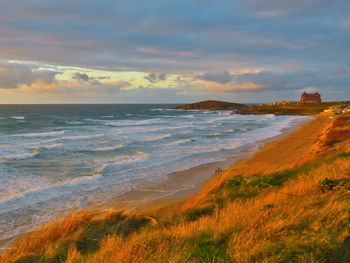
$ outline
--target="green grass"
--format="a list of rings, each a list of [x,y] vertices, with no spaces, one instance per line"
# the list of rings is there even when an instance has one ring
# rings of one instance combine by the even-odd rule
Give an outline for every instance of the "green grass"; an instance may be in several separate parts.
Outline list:
[[[238,199],[244,200],[258,196],[265,188],[267,190],[275,187],[279,187],[283,186],[285,182],[298,176],[299,174],[308,173],[312,170],[317,168],[323,164],[329,164],[340,158],[346,158],[350,156],[350,153],[342,152],[329,157],[328,158],[304,164],[295,168],[272,173],[264,175],[248,176],[250,177],[237,176],[228,180],[225,185],[223,189],[219,190],[216,194],[215,201],[221,205],[222,207],[224,200],[228,201],[227,197],[230,201]],[[345,180],[337,183],[339,184],[345,184]]]
[[[178,109],[201,109],[220,110],[228,110],[239,109],[244,107],[247,106],[242,104],[229,102],[210,100],[206,100],[208,101],[203,101],[190,104],[186,104],[175,107]]]
[[[79,238],[75,243],[78,250],[81,254],[85,254],[94,252],[99,249],[99,245],[101,240],[107,236],[112,234],[116,234],[126,236],[133,232],[138,230],[148,222],[148,220],[142,217],[132,217],[128,218],[120,214],[106,221],[97,222],[86,227],[82,233]]]
[[[109,235],[116,234],[121,235],[126,237],[133,232],[140,230],[141,227],[145,226],[148,222],[146,218],[139,216],[135,216],[127,217],[121,213],[117,213],[111,217],[106,220],[96,221],[98,222],[91,223],[83,227],[82,232],[79,236],[77,240],[68,241],[61,244],[55,252],[57,253],[51,257],[47,257],[43,255],[39,256],[27,256],[19,259],[15,263],[57,263],[64,262],[67,258],[70,246],[74,244],[78,251],[83,255],[96,252],[100,247],[100,241]]]
[[[223,263],[227,263],[234,262],[228,256],[226,252],[228,247],[227,243],[227,239],[219,237],[220,238],[216,238],[210,233],[204,232],[197,236],[198,237],[191,238],[185,241],[184,249],[183,258],[181,262],[204,263],[210,262]]]
[[[193,209],[190,209],[185,212],[184,215],[186,219],[186,221],[194,221],[203,216],[212,215],[214,211],[214,207],[212,206],[208,207],[200,208]]]
[[[323,109],[315,108],[298,108],[292,109],[294,108],[273,107],[259,107],[255,110],[260,113],[280,114],[317,114],[323,111]]]
[[[319,182],[319,188],[322,192],[338,190],[350,190],[350,178],[346,178],[334,179],[325,178]]]

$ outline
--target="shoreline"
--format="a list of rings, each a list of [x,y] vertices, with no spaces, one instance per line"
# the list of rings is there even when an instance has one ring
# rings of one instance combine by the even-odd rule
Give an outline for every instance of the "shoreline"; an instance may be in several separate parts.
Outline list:
[[[315,119],[313,116],[312,118],[295,122],[288,127],[280,129],[280,134],[245,145],[229,151],[230,157],[220,161],[210,162],[192,167],[182,171],[172,172],[157,182],[153,180],[146,183],[138,188],[131,190],[113,198],[108,204],[109,205],[114,207],[117,205],[127,211],[131,211],[135,210],[139,211],[143,211],[168,204],[187,199],[190,196],[200,192],[205,183],[224,171],[237,162],[243,159],[249,158],[253,155],[261,150],[264,145],[289,135],[299,128],[303,125]],[[218,167],[222,170],[217,173],[216,170]],[[101,204],[102,208],[107,205]]]
[[[321,114],[312,119],[286,129],[280,134],[262,142],[258,151],[246,158],[241,158],[233,163],[226,169],[203,182],[199,192],[194,194],[188,193],[185,199],[168,196],[161,200],[147,200],[134,209],[126,212],[119,208],[117,203],[108,207],[94,207],[73,213],[20,237],[0,257],[5,262],[16,262],[33,259],[39,262],[63,257],[70,262],[137,262],[161,262],[166,261],[183,262],[194,259],[194,255],[203,262],[212,261],[228,262],[232,260],[253,262],[258,257],[270,262],[282,259],[294,260],[296,255],[300,255],[297,259],[301,261],[312,254],[326,261],[336,255],[340,259],[344,256],[348,257],[347,251],[341,251],[348,237],[347,228],[349,223],[343,219],[348,217],[347,204],[344,199],[348,185],[340,185],[344,180],[348,181],[350,148],[348,133],[343,131],[350,127],[349,115],[337,118],[325,114]],[[326,188],[320,189],[320,185],[327,179],[339,183],[340,189]],[[323,250],[304,251],[306,246],[314,248],[315,244]],[[230,185],[237,179],[243,180],[241,184]],[[286,248],[281,251],[281,242],[286,242]],[[210,244],[203,248],[200,244]],[[334,138],[340,140],[333,144]],[[335,241],[334,236],[340,237]]]
[[[232,150],[228,150],[229,157],[220,161],[210,162],[203,164],[181,171],[173,172],[161,178],[155,178],[150,180],[140,181],[136,188],[116,196],[108,201],[102,202],[92,203],[86,206],[79,208],[79,210],[90,209],[106,209],[110,208],[119,209],[129,212],[138,212],[152,210],[163,206],[169,204],[184,200],[195,194],[199,193],[207,181],[211,180],[220,173],[214,173],[218,167],[224,171],[241,159],[249,158],[260,150],[265,144],[276,140],[282,137],[287,136],[304,124],[313,120],[314,118],[310,119],[300,120],[291,123],[289,127],[282,128],[279,134],[247,145],[241,146]],[[10,243],[21,235],[35,231],[47,223],[54,221],[58,218],[63,217],[72,213],[77,210],[70,210],[54,219],[52,219],[45,223],[36,226],[30,230],[19,234],[16,237],[0,241],[0,251],[6,249]]]

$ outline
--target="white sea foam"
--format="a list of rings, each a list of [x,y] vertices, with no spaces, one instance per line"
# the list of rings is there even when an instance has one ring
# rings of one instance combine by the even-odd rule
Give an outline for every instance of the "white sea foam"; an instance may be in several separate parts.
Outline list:
[[[185,115],[181,117],[186,118],[191,118],[192,119],[196,117],[192,114],[190,115]]]
[[[64,134],[65,131],[63,130],[59,131],[54,131],[44,132],[32,133],[20,134],[16,134],[10,136],[14,137],[42,137],[55,136],[59,135]]]
[[[94,180],[101,178],[101,174],[94,174],[90,176],[83,176],[76,178],[60,182],[58,182],[44,186],[33,188],[27,190],[19,193],[9,194],[6,196],[0,199],[0,205],[10,201],[14,201],[14,199],[18,199],[25,198],[29,200],[29,195],[34,194],[38,197],[40,193],[43,194],[50,192],[50,193],[59,194],[57,190],[61,187],[67,186],[71,186],[75,184],[81,183]]]
[[[11,116],[10,118],[18,120],[23,120],[26,118],[22,116]]]
[[[159,118],[151,118],[153,119],[135,120],[130,120],[112,121],[108,121],[104,122],[104,125],[111,126],[135,126],[151,124],[164,122],[164,120],[162,120]]]
[[[176,140],[166,144],[165,145],[169,146],[173,145],[177,145],[182,144],[196,140],[193,138],[187,138],[189,139],[184,139]]]
[[[175,125],[173,126],[161,126],[157,127],[143,126],[135,127],[135,126],[131,129],[128,127],[121,127],[116,129],[110,130],[109,129],[109,134],[112,135],[126,135],[130,134],[133,136],[137,134],[142,134],[155,132],[168,131],[172,130],[176,131],[192,127],[192,125]]]
[[[82,122],[76,121],[66,121],[67,124],[74,125],[78,125],[82,124]]]
[[[77,140],[88,139],[92,138],[101,137],[105,135],[106,134],[93,134],[89,135],[80,135],[66,136],[61,138],[61,139],[66,140]]]
[[[117,145],[108,146],[100,147],[95,149],[95,151],[113,151],[117,149],[119,149],[125,146],[123,145],[125,144],[115,144]]]
[[[98,174],[102,174],[106,169],[111,167],[123,165],[131,163],[134,163],[139,161],[144,160],[149,156],[149,154],[139,151],[140,152],[136,152],[134,155],[130,155],[120,156],[114,160],[108,163],[104,163],[99,167],[94,170],[93,174],[97,175]]]

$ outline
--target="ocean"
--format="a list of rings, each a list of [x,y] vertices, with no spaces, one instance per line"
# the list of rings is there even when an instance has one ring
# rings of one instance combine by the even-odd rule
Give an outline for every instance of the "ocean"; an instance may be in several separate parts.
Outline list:
[[[124,193],[142,186],[143,181],[160,181],[172,172],[185,170],[206,163],[228,159],[233,150],[255,144],[262,140],[279,135],[282,130],[304,121],[310,117],[298,116],[253,115],[239,115],[226,111],[210,111],[202,110],[190,111],[174,110],[175,105],[129,104],[119,104],[107,105],[0,105],[0,241],[9,239],[72,209],[98,202],[106,202]]]

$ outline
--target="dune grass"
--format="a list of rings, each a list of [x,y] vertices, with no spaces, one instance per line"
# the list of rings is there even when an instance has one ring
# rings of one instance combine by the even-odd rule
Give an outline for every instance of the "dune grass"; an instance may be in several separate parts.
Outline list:
[[[33,262],[89,262],[93,263],[108,262],[189,262],[193,263],[210,262],[350,262],[350,139],[337,131],[350,129],[350,118],[339,117],[324,129],[324,124],[320,125],[318,133],[314,130],[308,134],[304,129],[300,133],[308,137],[309,145],[301,138],[299,146],[295,137],[291,137],[295,145],[293,152],[286,155],[278,154],[267,164],[266,154],[280,150],[286,145],[286,140],[281,140],[246,161],[236,165],[218,175],[197,195],[184,201],[142,214],[132,212],[128,213],[113,209],[100,210],[87,209],[50,223],[39,230],[21,237],[6,251],[0,255],[0,262],[14,262],[18,263]],[[329,140],[338,140],[330,145]]]

